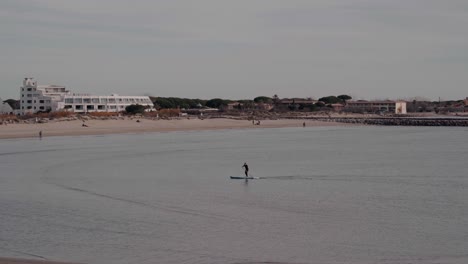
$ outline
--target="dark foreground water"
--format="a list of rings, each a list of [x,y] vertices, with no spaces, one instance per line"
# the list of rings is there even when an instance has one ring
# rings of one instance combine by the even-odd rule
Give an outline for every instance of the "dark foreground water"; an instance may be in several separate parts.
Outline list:
[[[159,133],[140,135],[114,135],[11,140],[0,140],[0,256],[115,264],[144,263],[246,263],[269,262],[292,263],[399,263],[468,263],[468,128],[349,127],[345,128],[330,127]],[[242,175],[241,166],[245,161],[250,164],[252,175],[263,179],[248,181],[228,179],[230,175]]]

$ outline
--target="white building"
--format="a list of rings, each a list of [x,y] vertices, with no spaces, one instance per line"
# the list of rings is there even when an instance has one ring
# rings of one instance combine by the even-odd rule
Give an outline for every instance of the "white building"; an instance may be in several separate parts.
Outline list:
[[[9,104],[5,102],[0,98],[0,114],[9,114],[13,113],[14,110],[12,108]]]
[[[148,96],[121,96],[114,94],[107,96],[98,96],[86,94],[73,94],[63,86],[50,85],[44,86],[38,86],[36,82],[31,78],[25,78],[21,87],[20,110],[20,114],[35,113],[41,111],[59,111],[63,110],[81,113],[92,112],[117,112],[124,111],[127,106],[134,104],[146,106],[151,110],[154,106],[152,102]]]
[[[358,101],[350,101],[346,103],[345,109],[349,111],[358,111],[375,112],[380,111],[398,114],[406,114],[407,112],[406,105],[406,101],[393,101],[389,100],[379,101],[370,101],[360,100]]]

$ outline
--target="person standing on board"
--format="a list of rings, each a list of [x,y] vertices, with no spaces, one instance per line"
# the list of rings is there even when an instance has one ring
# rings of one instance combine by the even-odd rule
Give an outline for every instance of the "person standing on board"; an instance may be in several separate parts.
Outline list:
[[[245,162],[243,166],[241,167],[244,168],[245,172],[245,176],[248,177],[248,174],[249,168],[246,162]]]

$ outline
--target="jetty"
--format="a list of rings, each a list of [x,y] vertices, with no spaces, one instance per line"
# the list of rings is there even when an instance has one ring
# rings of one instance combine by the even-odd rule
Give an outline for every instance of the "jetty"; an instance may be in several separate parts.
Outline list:
[[[356,124],[371,125],[392,126],[449,126],[464,127],[468,126],[468,117],[305,117],[304,119],[320,121],[331,122],[347,123]],[[298,117],[294,117],[295,120]]]

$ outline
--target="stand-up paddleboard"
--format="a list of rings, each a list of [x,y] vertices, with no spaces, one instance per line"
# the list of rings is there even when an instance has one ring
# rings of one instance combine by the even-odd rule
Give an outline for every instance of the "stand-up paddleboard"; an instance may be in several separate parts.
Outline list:
[[[246,180],[251,179],[260,179],[260,177],[254,177],[248,176],[250,177],[235,176],[230,176],[230,179],[242,179]]]

